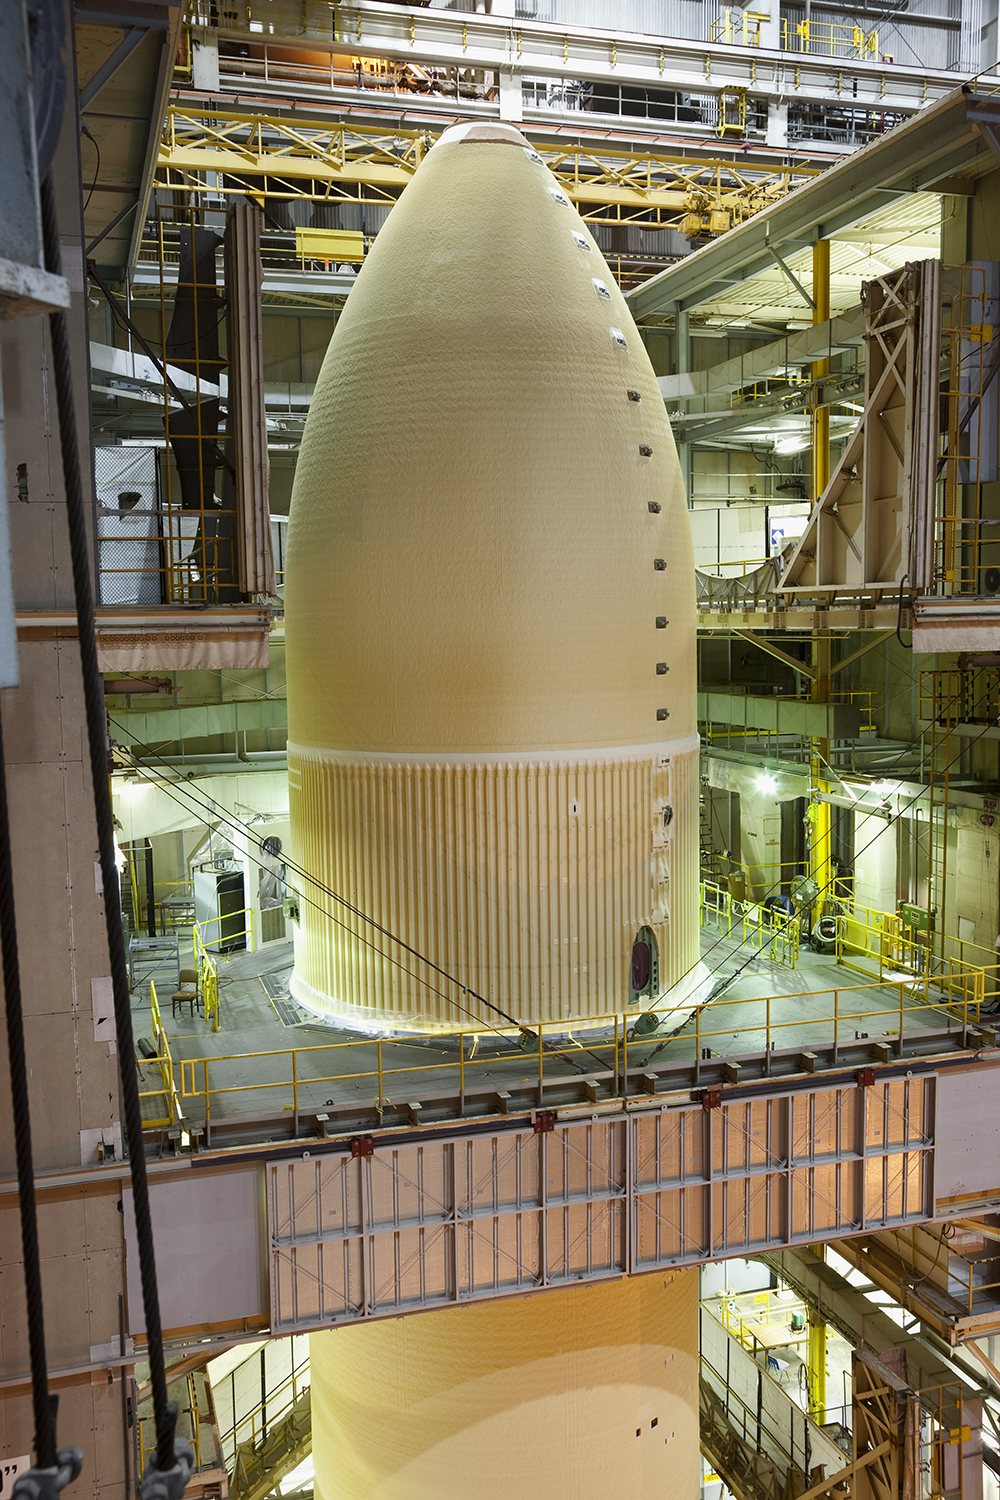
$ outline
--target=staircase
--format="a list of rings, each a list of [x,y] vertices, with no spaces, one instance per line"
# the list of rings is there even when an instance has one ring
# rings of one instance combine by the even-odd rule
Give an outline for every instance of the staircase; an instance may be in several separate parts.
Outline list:
[[[293,1471],[310,1454],[312,1443],[311,1420],[311,1393],[308,1388],[301,1394],[288,1412],[257,1441],[244,1443],[237,1448],[230,1486],[231,1500],[262,1500],[274,1490],[283,1478]]]

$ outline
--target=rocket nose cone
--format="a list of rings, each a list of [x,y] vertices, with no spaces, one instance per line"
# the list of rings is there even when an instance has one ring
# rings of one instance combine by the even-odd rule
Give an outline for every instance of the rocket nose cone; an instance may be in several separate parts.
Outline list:
[[[504,122],[471,122],[452,126],[445,130],[438,139],[435,146],[469,143],[495,143],[516,145],[526,149],[531,149],[529,141],[513,126]]]

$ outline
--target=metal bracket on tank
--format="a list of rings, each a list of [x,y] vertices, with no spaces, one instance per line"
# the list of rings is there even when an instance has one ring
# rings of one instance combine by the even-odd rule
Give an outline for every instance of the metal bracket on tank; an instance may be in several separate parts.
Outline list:
[[[536,1135],[551,1133],[555,1130],[556,1122],[556,1115],[554,1112],[544,1111],[536,1113],[533,1123],[533,1130]]]
[[[374,1156],[374,1139],[370,1136],[351,1137],[350,1144],[352,1158],[365,1158]]]

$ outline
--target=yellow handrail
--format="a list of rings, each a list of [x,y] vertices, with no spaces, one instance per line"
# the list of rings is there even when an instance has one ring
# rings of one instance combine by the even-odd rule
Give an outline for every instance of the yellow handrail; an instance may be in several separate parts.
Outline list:
[[[879,52],[878,33],[874,31],[867,33],[857,25],[822,22],[810,18],[798,23],[781,20],[781,48],[786,50],[845,57],[876,58]]]
[[[982,984],[982,999],[992,998],[1000,992],[1000,961],[996,952],[974,943],[944,935],[944,954],[940,955],[895,912],[882,912],[858,902],[844,892],[843,882],[838,882],[838,898],[847,909],[837,918],[837,958],[844,966],[871,978],[871,970],[851,961],[852,957],[875,961],[880,980],[889,971],[893,976],[901,970],[949,989],[954,981],[969,975],[980,975]],[[966,959],[965,950],[973,950],[982,957],[977,962]]]
[[[242,937],[246,939],[246,950],[253,950],[253,908],[246,907],[241,909],[194,923],[194,927],[202,943],[205,948],[225,942],[229,943]],[[245,917],[246,923],[244,928],[234,932],[219,933],[216,937],[206,936],[205,930],[217,924],[228,922],[239,916]]]
[[[167,1115],[143,1120],[143,1129],[156,1129],[170,1127],[176,1122],[175,1105],[175,1088],[172,1059],[166,1034],[163,1025],[154,981],[150,979],[150,1000],[152,1036],[157,1048],[157,1056],[148,1060],[145,1065],[158,1068],[161,1076],[161,1088],[139,1091],[139,1098],[167,1098]]]
[[[214,956],[206,948],[199,929],[199,924],[195,923],[192,930],[194,955],[197,974],[197,990],[205,1019],[211,1023],[213,1032],[220,1030],[220,1016],[218,972]]]
[[[614,1015],[592,1018],[573,1029],[581,1033],[604,1026],[610,1034],[606,1040],[577,1040],[564,1020],[488,1033],[507,1044],[506,1050],[475,1053],[484,1032],[438,1032],[437,1039],[457,1044],[457,1055],[449,1060],[395,1063],[396,1056],[413,1056],[408,1039],[368,1039],[181,1060],[181,1097],[204,1099],[206,1124],[211,1120],[212,1101],[231,1095],[284,1091],[286,1110],[301,1111],[300,1086],[372,1082],[378,1111],[392,1104],[386,1089],[418,1073],[435,1090],[454,1078],[463,1090],[475,1069],[494,1070],[499,1062],[531,1058],[538,1088],[535,1106],[544,1108],[544,1087],[567,1076],[549,1071],[551,1064],[568,1055],[580,1059],[582,1045],[595,1060],[597,1077],[603,1070],[616,1094],[629,1071],[629,1050],[665,1044],[650,1033],[641,1039],[630,1037],[630,1025],[639,1013],[628,1016]],[[914,975],[889,983],[852,984],[779,997],[793,1018],[781,1021],[771,1018],[771,997],[763,998],[763,1023],[753,1028],[745,1025],[746,1000],[719,1000],[695,1012],[693,1029],[695,1082],[699,1077],[704,1044],[717,1037],[731,1040],[736,1026],[745,1045],[740,1051],[764,1053],[767,1057],[786,1031],[827,1024],[832,1028],[831,1048],[832,1064],[837,1064],[841,1039],[849,1038],[867,1022],[881,1021],[902,1053],[907,1017],[919,1013],[925,1023],[929,1009],[960,1023],[963,1033],[978,1020],[985,985],[981,969],[952,975],[944,986],[932,975]],[[374,1059],[359,1071],[335,1069],[316,1076],[302,1070],[302,1062],[316,1054],[349,1062],[359,1048],[374,1049]],[[248,1061],[277,1063],[279,1075],[256,1082],[221,1083],[216,1081],[227,1065],[237,1063],[242,1070]],[[850,998],[867,990],[898,995],[898,1003],[860,1010]],[[734,1021],[727,1018],[728,1007],[743,1008]],[[825,1013],[816,1014],[812,1009],[825,1001]],[[707,1017],[719,1022],[706,1029]]]
[[[735,933],[742,944],[753,947],[776,963],[792,968],[796,966],[800,945],[800,920],[798,915],[733,893],[731,886],[705,879],[700,882],[700,925],[705,926],[709,919],[722,936],[732,937]]]

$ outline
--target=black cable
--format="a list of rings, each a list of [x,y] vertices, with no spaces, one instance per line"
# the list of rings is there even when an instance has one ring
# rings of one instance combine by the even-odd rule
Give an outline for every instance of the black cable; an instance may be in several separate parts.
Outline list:
[[[84,215],[87,210],[99,179],[101,167],[101,154],[99,144],[87,126],[81,122],[81,131],[94,144],[97,155],[97,161],[93,181],[83,208]]]
[[[679,977],[677,983],[680,983],[697,969],[699,964],[704,964],[709,956],[728,939],[725,935],[720,934],[717,940],[704,953],[699,955],[699,960]],[[764,956],[765,948],[754,953],[729,976],[725,980],[725,986],[728,988],[756,958]],[[899,810],[887,820],[887,827],[901,818],[923,796],[922,792],[914,795],[903,809]],[[780,878],[771,883],[760,900],[762,901],[782,884]],[[859,850],[855,852],[855,859],[876,841],[883,830]],[[832,826],[824,836],[813,846],[813,850],[819,848],[826,839],[832,837],[833,830]],[[949,770],[961,757],[964,752],[964,746],[953,759],[946,764],[945,770]],[[969,745],[974,745],[987,731],[992,726],[988,724],[984,728],[982,732],[971,741]],[[772,946],[780,934],[776,929],[766,947]],[[720,972],[721,964],[718,968],[709,971],[708,979]],[[835,877],[831,878],[817,894],[822,894],[832,882]],[[986,669],[979,667],[978,673]],[[948,703],[954,702],[953,697]],[[712,998],[718,998],[714,993]]]
[[[965,752],[965,748],[971,748],[995,725],[987,724],[980,733],[963,746],[955,757],[945,766],[946,770],[956,763]],[[904,816],[914,804],[922,798],[923,792],[913,795],[903,809],[898,809],[896,813],[886,820],[886,828],[890,826]],[[726,980],[727,987],[737,979],[746,967],[758,957],[763,956],[764,948],[753,954]],[[867,850],[884,833],[885,829],[881,829],[861,850],[856,851],[855,858]],[[822,895],[833,884],[835,877],[831,876],[829,880],[818,890],[817,895]],[[779,935],[777,929],[772,935],[767,946],[772,946]],[[720,939],[709,952],[719,945]]]
[[[363,922],[476,1001],[494,1011],[511,1024],[519,1026],[523,1025],[501,1007],[472,989],[338,893],[290,858],[285,858],[286,867]],[[330,919],[342,926],[355,938],[412,977],[418,977],[394,959],[307,897],[301,897]],[[186,792],[191,801],[204,808],[208,805],[190,790],[189,784],[174,781],[158,772],[152,772],[163,782],[171,787]],[[217,810],[212,813],[212,817],[238,831],[248,831],[248,826],[233,817],[220,817]],[[131,760],[141,771],[151,771],[150,767],[139,764],[135,757],[129,752]],[[141,745],[144,751],[160,759],[148,745]],[[110,715],[110,723],[118,728],[125,729]],[[448,999],[441,991],[433,990],[443,998]]]
[[[899,582],[899,590],[896,627],[895,631],[896,637],[900,645],[904,650],[913,648],[907,648],[902,639],[901,633],[901,629],[903,602],[903,585],[909,577],[908,573],[904,573]]]
[[[155,1466],[165,1472],[175,1467],[174,1434],[176,1411],[168,1403],[150,1207],[133,1036],[114,841],[103,686],[98,664],[85,505],[73,397],[68,327],[65,312],[58,311],[49,315],[70,548],[77,612],[82,676],[113,993],[124,1124],[127,1137],[157,1439]],[[61,258],[52,177],[47,175],[40,187],[46,270],[61,275]]]
[[[465,993],[488,1006],[513,1024],[520,1026],[509,1014],[460,982],[444,970],[427,959],[416,950],[404,943],[393,934],[337,893],[325,886],[317,878],[293,861],[286,859],[286,865],[294,872],[300,875],[318,889],[379,932],[411,953],[421,962],[429,965],[451,983],[456,985]],[[318,903],[301,894],[301,898],[330,920],[343,927],[362,943],[384,958],[396,963],[403,971],[413,977],[412,972],[399,965],[397,960],[393,960],[373,943],[356,933]],[[207,806],[190,787],[190,783],[179,783],[154,770],[152,774],[169,787],[183,790],[197,806],[204,810]],[[681,982],[697,968],[699,964],[704,964],[709,955],[722,945],[725,940],[721,934],[714,944],[705,953],[700,955],[697,963],[679,977],[677,983]],[[755,959],[764,955],[764,949],[753,954],[728,977],[725,982],[727,988],[740,976],[745,968]],[[887,826],[899,820],[911,806],[921,798],[922,792],[914,795],[903,809],[897,811],[887,822]],[[241,831],[248,828],[237,819],[220,818],[219,821]],[[140,764],[135,756],[128,752],[133,763],[139,770],[144,772],[153,771],[150,767]],[[147,745],[142,745],[142,749],[155,759],[162,759]],[[818,847],[826,839],[832,837],[832,827],[814,847]],[[822,894],[833,883],[833,876],[818,894]],[[778,934],[776,930],[772,935],[768,946],[773,946]],[[861,849],[860,854],[882,834],[880,833]],[[772,883],[769,893],[782,883],[778,880]],[[709,978],[720,972],[718,968],[709,971]],[[956,756],[948,765],[947,770],[960,757]],[[125,728],[112,718],[111,722],[120,728]],[[441,992],[430,986],[434,993],[441,995]],[[458,1002],[454,1002],[459,1009],[465,1009]],[[982,731],[983,735],[990,726],[987,725]],[[217,811],[212,815],[218,817]]]
[[[214,820],[236,831],[253,834],[252,828],[235,817],[221,816],[214,804],[210,804],[194,792],[187,781],[176,781],[140,762],[129,752],[134,767],[153,784],[162,784],[166,792],[178,805],[191,811],[192,807],[208,821]],[[353,938],[381,958],[392,964],[403,974],[424,984],[430,992],[461,1010],[472,1019],[479,1019],[463,1005],[407,967],[399,960],[393,958],[369,939],[354,931],[350,926],[305,893],[299,892],[300,899],[330,921],[341,927]],[[323,893],[343,902],[343,898],[339,897],[315,877],[302,872],[305,879]],[[522,1025],[490,1002],[486,1001],[504,1019],[516,1026]],[[465,993],[476,994],[446,974],[447,978]],[[248,859],[263,869],[263,863],[248,851]],[[286,859],[285,864],[295,873],[299,873],[299,868]],[[431,963],[414,950],[410,950],[423,962]],[[397,938],[390,939],[405,947]],[[187,803],[183,802],[182,797],[187,797]],[[111,719],[112,724],[117,722]]]
[[[497,1013],[504,1021],[536,1041],[537,1033],[531,1031],[530,1024],[517,1019],[501,1007],[488,1000],[395,936],[301,867],[286,859],[284,864],[323,894],[338,902],[401,947],[412,953],[418,960],[439,973],[459,990]],[[486,1022],[458,1000],[438,988],[335,915],[319,902],[300,891],[298,898],[328,920],[344,929],[350,936],[405,975],[415,979],[429,991],[489,1030],[502,1034],[499,1027]],[[235,817],[220,816],[216,806],[201,798],[186,781],[177,781],[138,761],[130,751],[126,751],[135,768],[153,784],[159,783],[178,805],[190,811],[192,807],[234,830],[254,836],[250,825]],[[247,859],[263,870],[263,862],[251,853],[248,846]],[[187,805],[177,794],[188,797]],[[549,1050],[560,1050],[554,1042]],[[109,716],[110,722],[118,727],[117,722]],[[147,745],[144,750],[155,755]],[[596,1061],[604,1063],[591,1051]]]
[[[49,1397],[30,1118],[13,883],[10,833],[3,740],[0,725],[0,933],[11,1094],[14,1128],[35,1432],[34,1444],[37,1468],[45,1469],[56,1466],[54,1416]]]

